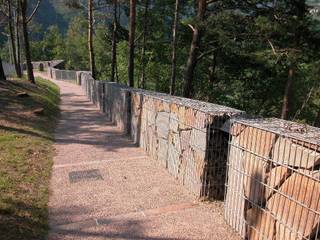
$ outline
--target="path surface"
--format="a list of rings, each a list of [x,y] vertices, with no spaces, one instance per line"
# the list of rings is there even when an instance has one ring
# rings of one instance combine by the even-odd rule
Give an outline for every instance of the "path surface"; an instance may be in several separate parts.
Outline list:
[[[66,82],[56,81],[61,90],[62,101],[61,105],[62,115],[55,136],[57,153],[55,157],[51,182],[51,194],[49,204],[50,240],[83,239],[87,240],[108,239],[149,239],[153,240],[176,239],[206,239],[210,240],[239,239],[237,235],[224,223],[222,205],[221,203],[200,203],[180,185],[163,169],[150,159],[113,125],[107,122],[105,118],[98,110],[84,95],[80,87]],[[79,177],[79,171],[87,171],[86,179]],[[93,175],[97,173],[101,176]]]

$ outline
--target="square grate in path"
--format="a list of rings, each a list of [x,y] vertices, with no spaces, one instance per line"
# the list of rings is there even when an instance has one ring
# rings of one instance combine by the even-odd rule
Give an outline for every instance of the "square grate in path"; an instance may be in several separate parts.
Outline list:
[[[77,171],[69,172],[69,179],[70,183],[76,183],[82,181],[88,181],[88,180],[92,181],[103,180],[102,176],[99,170],[97,169],[89,169],[91,170]]]

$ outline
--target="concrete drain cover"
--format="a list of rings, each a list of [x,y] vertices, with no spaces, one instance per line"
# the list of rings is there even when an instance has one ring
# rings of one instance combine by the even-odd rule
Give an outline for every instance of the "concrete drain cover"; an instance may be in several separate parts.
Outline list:
[[[72,183],[77,183],[77,182],[90,180],[92,181],[99,180],[103,180],[102,176],[101,175],[99,170],[97,169],[90,169],[92,170],[78,171],[74,171],[69,173],[69,181]]]

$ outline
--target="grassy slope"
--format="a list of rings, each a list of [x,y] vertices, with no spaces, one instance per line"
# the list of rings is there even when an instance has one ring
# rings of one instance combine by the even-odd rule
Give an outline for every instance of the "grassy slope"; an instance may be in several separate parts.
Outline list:
[[[45,239],[48,229],[47,220],[48,216],[47,207],[49,191],[48,190],[53,154],[53,141],[52,137],[53,131],[56,125],[57,116],[59,113],[59,90],[57,86],[50,82],[37,78],[37,88],[23,80],[16,80],[3,84],[0,83],[0,235],[2,240],[9,239]],[[44,107],[44,113],[40,116],[33,113],[33,110],[40,107]],[[30,97],[22,98],[16,96],[17,92],[27,92]]]

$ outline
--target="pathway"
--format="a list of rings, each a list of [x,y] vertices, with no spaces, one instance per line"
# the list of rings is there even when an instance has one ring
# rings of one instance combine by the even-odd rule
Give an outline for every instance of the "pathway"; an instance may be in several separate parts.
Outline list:
[[[49,213],[50,229],[49,240],[83,239],[87,240],[108,239],[149,239],[153,240],[176,239],[206,239],[210,240],[239,239],[237,235],[226,225],[223,219],[222,203],[200,203],[180,185],[163,169],[153,161],[140,149],[134,146],[131,141],[114,126],[106,121],[104,116],[86,97],[79,86],[66,82],[56,81],[61,90],[62,101],[61,105],[62,115],[55,136],[56,141],[55,146],[57,153],[54,159],[53,170],[50,189]]]

